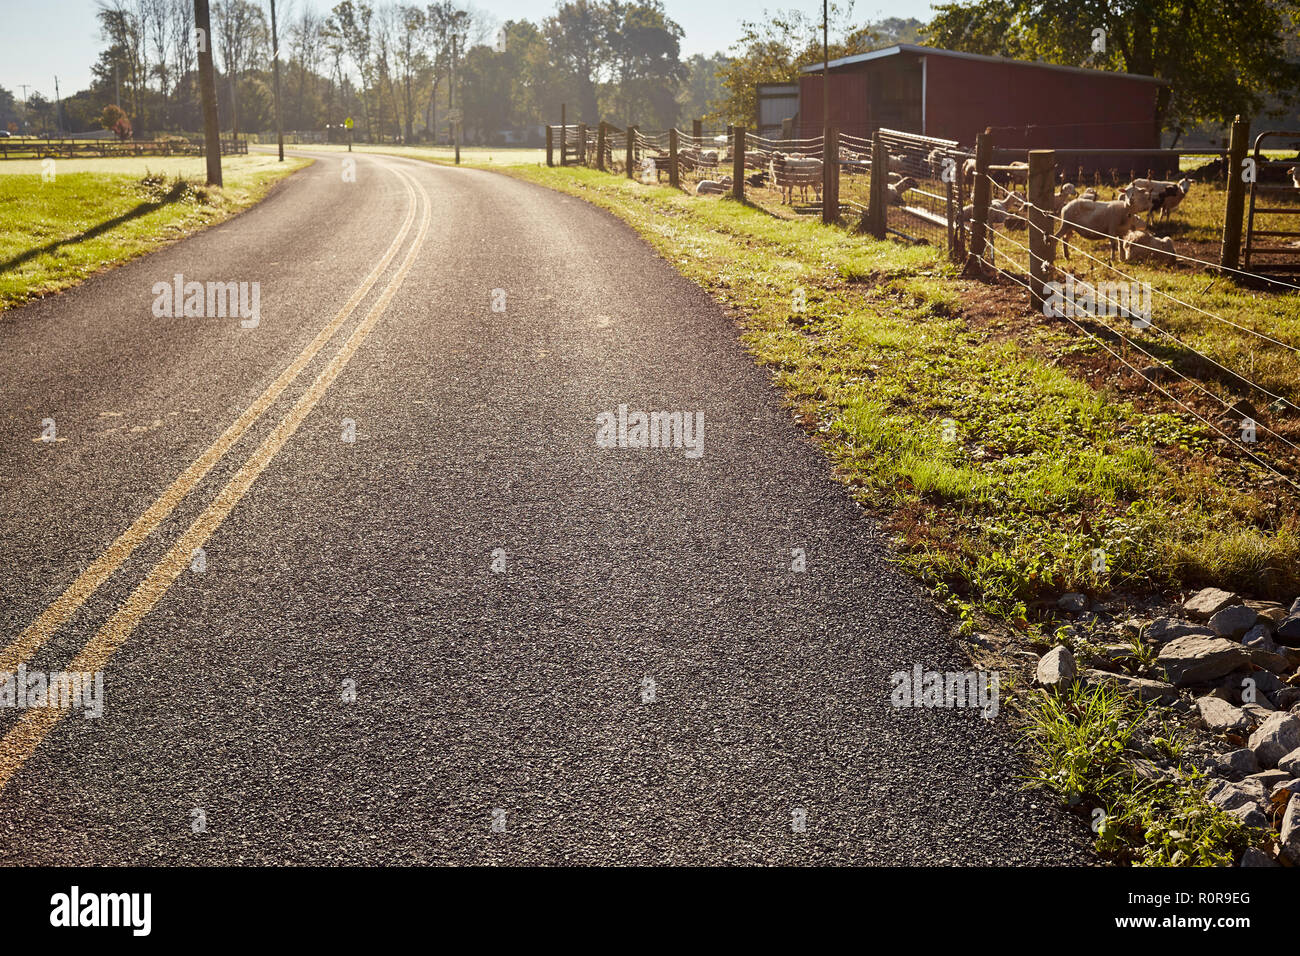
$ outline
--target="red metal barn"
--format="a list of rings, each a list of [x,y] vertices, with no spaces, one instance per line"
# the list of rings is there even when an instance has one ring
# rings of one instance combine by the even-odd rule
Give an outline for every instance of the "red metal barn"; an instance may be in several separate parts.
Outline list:
[[[1151,77],[970,54],[906,44],[829,62],[830,123],[853,135],[866,136],[881,126],[973,145],[977,133],[994,126],[996,146],[1010,148],[1159,149],[1158,100],[1167,90],[1167,82]],[[803,137],[820,135],[823,127],[821,64],[806,67],[800,77],[799,128]]]

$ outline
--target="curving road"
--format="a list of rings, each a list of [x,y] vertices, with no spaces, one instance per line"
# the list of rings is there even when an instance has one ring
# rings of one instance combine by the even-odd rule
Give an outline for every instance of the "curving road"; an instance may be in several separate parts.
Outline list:
[[[337,152],[284,182],[259,206],[227,223],[0,318],[0,545],[4,575],[0,670],[104,672],[104,715],[0,707],[0,861],[13,864],[484,863],[1046,864],[1090,862],[1083,825],[1022,790],[1012,731],[966,710],[891,708],[889,674],[902,669],[964,670],[921,589],[890,566],[881,534],[858,511],[739,344],[732,320],[621,223],[584,203],[491,173],[356,154],[356,182],[345,181]],[[704,413],[704,451],[599,448],[595,416],[619,408]],[[154,285],[183,280],[260,283],[260,324],[245,330],[237,318],[156,317]],[[806,553],[806,571],[790,570],[794,550]]]

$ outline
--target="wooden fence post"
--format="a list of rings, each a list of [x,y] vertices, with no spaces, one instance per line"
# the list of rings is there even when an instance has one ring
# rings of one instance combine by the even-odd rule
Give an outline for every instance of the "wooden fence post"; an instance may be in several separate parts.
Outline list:
[[[870,234],[878,239],[886,238],[887,220],[887,213],[886,209],[889,159],[887,150],[878,130],[872,133],[872,163],[867,221]]]
[[[973,195],[974,210],[971,237],[971,245],[967,266],[971,266],[971,259],[982,259],[985,253],[987,231],[988,213],[991,197],[990,181],[988,175],[992,146],[992,134],[990,128],[977,135]]]
[[[670,175],[670,186],[674,188],[678,188],[680,184],[680,180],[678,168],[678,156],[679,152],[678,133],[677,129],[674,127],[669,130]]]
[[[839,144],[838,129],[827,125],[824,129],[823,140],[823,184],[822,223],[829,224],[836,222],[839,216],[838,176],[839,170]]]
[[[1225,207],[1220,266],[1236,270],[1239,264],[1244,211],[1245,189],[1242,165],[1249,147],[1249,122],[1237,116],[1232,123],[1227,168],[1227,197]]]
[[[548,123],[546,127],[546,162],[548,167],[553,167],[554,163],[553,150],[554,128]]]
[[[787,118],[782,120],[782,126],[781,139],[788,141],[794,138],[793,133],[794,129],[793,124],[793,118]]]
[[[634,178],[635,156],[635,149],[636,127],[629,124],[626,129],[626,176],[630,179]]]
[[[733,176],[732,195],[734,199],[744,202],[746,131],[743,126],[735,126],[733,130],[734,135],[733,158]]]
[[[568,143],[567,138],[566,104],[562,104],[561,110],[560,143],[560,156],[561,166],[567,166]]]
[[[702,146],[703,132],[701,119],[694,119],[692,122],[692,136],[695,141],[695,145],[698,147]]]
[[[598,170],[602,171],[606,171],[605,153],[606,147],[607,125],[605,121],[600,121],[598,126],[597,137],[597,156],[596,165]]]
[[[1028,154],[1028,172],[1029,230],[1030,265],[1029,272],[1031,304],[1036,312],[1041,312],[1047,295],[1046,287],[1054,259],[1054,235],[1052,213],[1054,205],[1055,165],[1054,150],[1031,150]]]
[[[578,162],[579,165],[588,165],[587,138],[588,126],[584,123],[580,123],[578,127],[578,149],[579,147]]]

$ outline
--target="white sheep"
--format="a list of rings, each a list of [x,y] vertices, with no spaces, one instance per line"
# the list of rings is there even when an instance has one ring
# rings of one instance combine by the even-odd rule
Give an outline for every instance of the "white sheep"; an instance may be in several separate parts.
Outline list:
[[[1147,231],[1141,229],[1129,231],[1125,236],[1122,244],[1123,258],[1125,262],[1141,262],[1149,260],[1162,264],[1173,264],[1175,249],[1172,239],[1165,237],[1158,237]]]
[[[1149,225],[1156,212],[1161,212],[1161,221],[1167,221],[1169,214],[1174,211],[1188,193],[1192,185],[1190,179],[1185,178],[1177,182],[1142,179],[1135,179],[1131,186],[1144,190],[1150,194],[1152,201],[1152,206],[1147,218]]]
[[[1060,213],[1064,224],[1056,237],[1062,241],[1065,258],[1069,259],[1069,246],[1063,243],[1077,231],[1090,240],[1109,238],[1112,262],[1119,247],[1120,237],[1132,231],[1142,229],[1144,224],[1136,212],[1146,211],[1150,206],[1136,208],[1127,196],[1110,202],[1098,202],[1086,199],[1076,199],[1066,204]],[[1140,197],[1145,195],[1149,202],[1149,195],[1136,190],[1135,195]]]
[[[1296,189],[1300,189],[1300,167],[1292,167],[1287,170],[1287,173],[1291,178]]]
[[[731,189],[733,182],[732,177],[728,176],[724,176],[719,180],[701,180],[696,187],[696,195],[723,194]]]
[[[889,185],[886,188],[888,195],[888,203],[894,205],[905,205],[904,195],[907,191],[916,187],[916,181],[909,177],[904,177],[897,182]]]
[[[1053,211],[1059,213],[1066,204],[1075,198],[1078,198],[1078,191],[1074,184],[1066,182],[1062,185],[1059,192],[1054,198],[1053,207]]]

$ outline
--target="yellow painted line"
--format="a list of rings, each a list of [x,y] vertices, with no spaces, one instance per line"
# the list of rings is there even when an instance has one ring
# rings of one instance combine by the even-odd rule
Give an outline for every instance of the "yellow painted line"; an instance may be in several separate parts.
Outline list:
[[[424,212],[421,225],[402,263],[372,308],[309,388],[251,456],[122,605],[67,667],[68,671],[100,672],[189,564],[194,551],[205,544],[300,425],[349,362],[391,302],[415,262],[431,225],[431,201],[423,187],[414,183],[424,197]],[[0,742],[0,790],[7,784],[66,712],[58,708],[29,708]]]
[[[121,565],[146,538],[164,521],[222,457],[265,412],[328,342],[353,312],[391,263],[405,239],[415,218],[417,199],[408,176],[391,167],[384,167],[398,176],[410,200],[405,220],[398,234],[379,262],[335,316],[280,375],[207,450],[203,453],[52,603],[0,653],[0,672],[12,672],[31,657]]]

